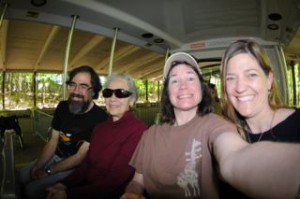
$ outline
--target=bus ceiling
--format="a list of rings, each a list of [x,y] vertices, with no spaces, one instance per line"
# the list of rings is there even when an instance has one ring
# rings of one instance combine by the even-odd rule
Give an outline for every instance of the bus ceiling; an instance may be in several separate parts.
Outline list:
[[[21,65],[29,70],[62,70],[62,61],[53,61],[52,58],[63,59],[66,37],[71,27],[73,16],[78,16],[75,26],[74,37],[72,41],[69,66],[72,67],[84,63],[95,66],[98,73],[107,74],[109,70],[108,66],[111,44],[117,27],[118,31],[113,70],[131,71],[135,78],[158,78],[167,52],[184,51],[190,52],[200,59],[207,58],[221,57],[224,49],[231,41],[242,38],[252,38],[267,46],[278,46],[282,49],[286,59],[300,60],[299,34],[300,36],[300,3],[296,0],[268,0],[264,1],[254,0],[244,0],[243,2],[236,0],[211,1],[205,0],[159,0],[151,1],[131,0],[127,1],[119,0],[47,0],[5,0],[1,2],[2,12],[7,5],[4,15],[4,22],[1,26],[1,66],[4,70],[19,69]]]

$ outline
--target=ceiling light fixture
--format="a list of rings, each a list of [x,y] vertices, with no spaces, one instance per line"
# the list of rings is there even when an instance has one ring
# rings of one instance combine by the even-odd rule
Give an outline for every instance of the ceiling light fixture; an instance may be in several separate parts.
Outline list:
[[[273,30],[278,30],[279,29],[279,25],[275,24],[270,24],[266,27],[268,27],[268,29]]]
[[[273,21],[278,21],[282,19],[282,15],[278,13],[272,13],[268,15],[268,18]]]
[[[47,0],[31,0],[31,4],[38,7],[44,6],[47,2]]]
[[[151,33],[145,33],[141,35],[143,38],[152,38],[154,35]]]
[[[153,41],[156,43],[163,43],[164,41],[164,39],[160,38],[158,38]]]

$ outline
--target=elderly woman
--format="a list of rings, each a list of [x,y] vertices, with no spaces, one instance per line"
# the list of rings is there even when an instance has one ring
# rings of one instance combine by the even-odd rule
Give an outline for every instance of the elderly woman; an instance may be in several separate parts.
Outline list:
[[[162,96],[162,124],[153,126],[145,132],[130,162],[137,169],[133,181],[127,186],[125,194],[120,198],[125,199],[143,198],[144,190],[149,198],[165,199],[200,198],[219,199],[218,186],[218,179],[219,175],[227,181],[250,196],[262,198],[294,198],[298,192],[300,184],[300,175],[299,168],[300,158],[299,153],[300,145],[292,144],[283,144],[263,142],[250,145],[241,138],[234,125],[221,117],[211,112],[211,98],[197,64],[193,57],[186,53],[179,52],[172,55],[168,58],[164,67],[164,86]]]
[[[134,169],[128,163],[144,130],[146,129],[146,125],[135,117],[131,108],[135,103],[138,96],[137,89],[133,80],[130,76],[125,73],[115,73],[108,77],[105,88],[102,92],[107,110],[110,115],[107,120],[99,124],[94,128],[91,139],[90,146],[87,157],[77,170],[71,175],[52,187],[48,188],[49,193],[47,198],[60,199],[64,199],[69,198],[74,199],[91,198],[118,198],[124,189],[126,185],[131,179],[134,173]]]

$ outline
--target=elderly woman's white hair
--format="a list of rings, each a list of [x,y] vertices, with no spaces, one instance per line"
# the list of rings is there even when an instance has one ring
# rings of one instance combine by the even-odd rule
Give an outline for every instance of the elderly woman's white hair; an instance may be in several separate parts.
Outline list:
[[[126,81],[129,89],[128,90],[133,94],[130,97],[134,99],[134,102],[135,104],[138,98],[138,93],[136,85],[133,78],[128,74],[124,72],[115,72],[117,73],[113,73],[107,77],[107,79],[105,83],[105,88],[107,88],[111,81],[118,78],[123,79]]]

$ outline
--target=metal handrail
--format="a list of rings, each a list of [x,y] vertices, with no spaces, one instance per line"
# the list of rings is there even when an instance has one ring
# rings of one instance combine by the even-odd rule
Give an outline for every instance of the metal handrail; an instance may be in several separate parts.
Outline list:
[[[14,153],[14,141],[13,137],[15,136],[15,131],[13,130],[6,130],[5,133],[4,145],[1,153],[2,159],[2,176],[0,198],[3,199],[17,199],[16,178],[15,174]]]
[[[49,137],[48,132],[49,134],[49,128],[51,125],[51,123],[53,116],[42,111],[37,109],[33,109],[32,116],[33,114],[33,125],[35,134],[39,136],[43,141],[47,142]]]

